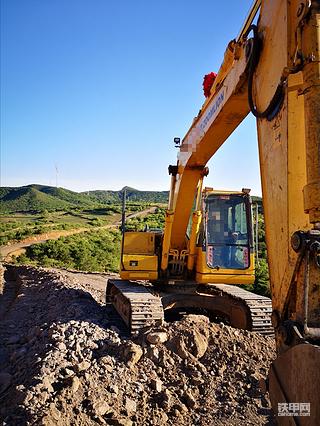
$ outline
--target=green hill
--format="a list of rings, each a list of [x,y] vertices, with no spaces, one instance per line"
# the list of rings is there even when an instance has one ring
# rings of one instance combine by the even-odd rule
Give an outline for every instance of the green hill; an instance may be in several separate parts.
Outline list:
[[[75,208],[93,208],[102,207],[106,204],[117,204],[121,203],[123,190],[117,191],[92,191],[79,193],[63,188],[34,184],[21,187],[0,187],[0,212],[4,213],[17,212],[44,211],[63,210]],[[140,191],[127,187],[127,201],[135,202],[156,203],[166,203],[168,200],[168,192]]]
[[[59,199],[60,200],[65,201],[72,204],[84,206],[91,206],[92,202],[86,195],[69,190],[64,188],[48,186],[36,185],[29,185],[29,186],[41,192]]]
[[[6,187],[0,188],[0,212],[15,212],[36,211],[49,210],[47,211],[58,210],[63,210],[77,206],[84,207],[89,207],[94,204],[91,200],[75,192],[67,190],[63,188],[57,188],[48,186],[34,185],[27,185],[29,186],[17,187]]]
[[[64,210],[75,208],[97,208],[112,204],[121,204],[123,191],[126,190],[126,201],[134,203],[168,203],[169,191],[142,191],[129,187],[125,187],[118,191],[106,190],[95,190],[78,193],[64,188],[34,184],[25,186],[19,187],[0,187],[0,212],[4,213],[15,212]],[[261,197],[252,196],[253,203],[259,203],[259,210],[262,210],[262,201]]]
[[[130,187],[123,187],[121,191],[101,190],[90,191],[82,194],[87,194],[92,199],[104,203],[118,203],[122,201],[122,195],[125,188],[126,191],[126,200],[130,202],[135,202],[158,203],[167,203],[169,196],[169,191],[140,191]]]

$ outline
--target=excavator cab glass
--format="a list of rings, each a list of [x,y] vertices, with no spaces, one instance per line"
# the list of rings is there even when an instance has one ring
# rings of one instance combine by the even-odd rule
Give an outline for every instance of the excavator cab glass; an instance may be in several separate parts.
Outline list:
[[[210,268],[223,269],[247,269],[250,265],[250,250],[252,237],[251,204],[249,196],[245,194],[209,194],[205,200],[205,244],[207,264]]]

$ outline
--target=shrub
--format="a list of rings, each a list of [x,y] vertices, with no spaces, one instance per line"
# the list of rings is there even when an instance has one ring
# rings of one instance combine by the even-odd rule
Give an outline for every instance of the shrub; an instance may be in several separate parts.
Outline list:
[[[31,246],[27,248],[25,257],[20,256],[17,260],[20,263],[34,262],[38,265],[49,267],[64,267],[72,269],[90,271],[108,271],[117,272],[119,268],[120,254],[120,244],[121,236],[119,231],[113,230],[102,230],[88,232],[67,237],[62,237],[57,240],[50,240],[44,243]]]

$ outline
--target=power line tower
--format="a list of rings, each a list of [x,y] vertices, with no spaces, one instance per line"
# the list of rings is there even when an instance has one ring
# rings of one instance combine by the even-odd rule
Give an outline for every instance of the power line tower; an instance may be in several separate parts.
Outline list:
[[[58,188],[58,166],[59,165],[55,164],[56,179],[56,188]]]

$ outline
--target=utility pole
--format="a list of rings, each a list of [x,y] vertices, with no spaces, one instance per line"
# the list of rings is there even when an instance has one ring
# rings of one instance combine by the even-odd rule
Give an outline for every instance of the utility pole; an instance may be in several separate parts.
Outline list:
[[[125,225],[126,207],[126,190],[124,187],[122,195],[122,222],[121,229],[123,235],[125,231]]]
[[[59,165],[55,164],[56,178],[56,188],[58,188],[58,166]]]

